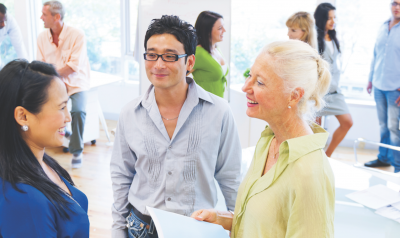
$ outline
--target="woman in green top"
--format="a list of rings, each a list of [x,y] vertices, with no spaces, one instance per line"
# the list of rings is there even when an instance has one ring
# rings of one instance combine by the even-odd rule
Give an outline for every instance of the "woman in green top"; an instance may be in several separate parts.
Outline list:
[[[204,11],[199,14],[195,24],[195,27],[198,38],[199,45],[197,46],[195,55],[196,59],[195,64],[191,72],[196,83],[201,86],[205,90],[223,98],[224,97],[225,87],[227,83],[226,77],[228,74],[228,66],[216,44],[219,42],[223,41],[223,35],[226,31],[224,27],[223,17],[220,14],[209,11]]]
[[[231,231],[231,238],[298,238],[302,237],[313,238],[334,238],[334,218],[335,190],[333,173],[326,155],[323,150],[329,134],[324,129],[312,122],[316,111],[322,108],[324,104],[323,97],[329,89],[330,81],[329,64],[309,45],[296,39],[268,44],[257,58],[243,88],[247,98],[247,116],[264,120],[269,123],[257,144],[252,162],[246,176],[239,187],[234,214],[226,212],[209,209],[200,210],[193,213],[192,217],[196,219],[222,225],[226,229]]]

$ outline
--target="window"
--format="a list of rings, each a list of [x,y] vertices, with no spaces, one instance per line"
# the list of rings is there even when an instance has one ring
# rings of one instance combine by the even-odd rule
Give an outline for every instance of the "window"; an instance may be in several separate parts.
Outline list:
[[[64,22],[69,25],[76,27],[84,31],[87,42],[87,48],[91,69],[91,70],[114,75],[122,75],[121,47],[121,30],[120,7],[120,1],[106,0],[99,1],[95,0],[87,0],[83,1],[79,0],[63,0],[62,2],[66,12]],[[47,2],[45,0],[41,2]]]
[[[366,87],[368,80],[375,42],[377,37],[378,30],[383,23],[391,17],[390,8],[390,4],[391,0],[354,0],[350,1],[344,0],[336,0],[337,30],[338,37],[341,45],[341,68],[342,72],[340,84],[343,92],[347,97],[352,97],[363,98],[373,100],[366,91]]]
[[[0,44],[0,69],[5,65],[12,60],[17,58],[17,54],[14,48],[13,47],[9,36],[7,36],[2,43],[1,41]],[[14,13],[14,0],[2,0],[1,3],[5,5],[7,8],[7,14],[9,14],[15,18]]]
[[[287,19],[293,14],[298,11],[305,11],[313,13],[317,5],[317,0],[285,0],[281,1],[263,0],[232,0],[232,6],[231,59],[231,85],[236,84],[243,84],[245,80],[243,75],[247,68],[250,68],[261,49],[267,44],[277,40],[283,40],[288,39],[286,23]]]
[[[96,0],[61,0],[66,11],[64,19],[65,24],[76,27],[84,31],[86,37],[88,54],[91,70],[108,74],[125,77],[126,80],[138,81],[138,65],[133,59],[132,53],[128,58],[122,48],[122,44],[126,42],[121,40],[125,26],[121,26],[121,1],[107,0],[98,1]],[[132,34],[128,30],[129,35],[128,39],[134,42],[136,30],[136,26],[137,16],[130,19],[128,13],[127,18],[133,25]],[[137,7],[138,0],[126,0],[132,11]],[[48,0],[42,0],[43,3]]]

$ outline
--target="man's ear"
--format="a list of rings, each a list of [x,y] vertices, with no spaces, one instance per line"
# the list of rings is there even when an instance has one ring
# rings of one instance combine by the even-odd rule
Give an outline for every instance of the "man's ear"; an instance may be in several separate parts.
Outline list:
[[[25,125],[29,126],[28,123],[27,115],[28,111],[24,108],[20,106],[19,106],[15,108],[14,113],[14,117],[16,121],[20,126],[24,126]]]
[[[193,69],[195,62],[195,55],[193,54],[187,57],[186,68],[188,72],[189,70],[189,72]]]
[[[59,14],[57,14],[53,17],[55,17],[56,21],[61,21],[61,15]]]

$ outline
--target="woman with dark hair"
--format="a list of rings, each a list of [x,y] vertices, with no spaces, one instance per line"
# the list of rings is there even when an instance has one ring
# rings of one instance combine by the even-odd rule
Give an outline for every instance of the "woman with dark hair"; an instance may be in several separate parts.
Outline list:
[[[340,75],[341,73],[338,64],[338,57],[341,52],[339,42],[336,36],[335,25],[336,18],[335,13],[335,7],[329,3],[321,3],[317,8],[314,15],[317,30],[318,48],[319,52],[330,65],[330,70],[332,78],[328,94],[325,96],[326,106],[321,111],[317,113],[317,122],[321,125],[321,116],[334,115],[337,119],[340,125],[333,134],[332,139],[326,151],[327,156],[330,157],[338,145],[342,141],[353,124],[352,118],[345,100],[344,96],[341,92],[339,86]]]
[[[88,202],[86,195],[76,188],[68,172],[64,169],[53,159],[45,153],[45,147],[61,147],[65,133],[65,123],[72,121],[67,109],[68,95],[65,85],[52,65],[36,61],[29,63],[23,60],[15,60],[6,65],[0,72],[0,134],[0,237],[28,237],[32,238],[53,237],[89,237]]]
[[[195,27],[199,43],[196,49],[196,61],[192,71],[193,77],[196,83],[201,86],[205,90],[223,98],[224,97],[225,87],[227,82],[226,77],[228,74],[228,66],[222,55],[221,50],[217,47],[217,43],[223,41],[223,35],[226,31],[224,27],[223,17],[220,14],[209,11],[202,11],[196,20]]]

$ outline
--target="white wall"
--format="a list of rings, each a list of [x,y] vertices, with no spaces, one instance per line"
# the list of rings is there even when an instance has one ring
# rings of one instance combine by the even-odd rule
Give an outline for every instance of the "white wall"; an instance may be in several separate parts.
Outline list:
[[[116,83],[109,85],[103,86],[98,88],[98,95],[100,104],[102,108],[105,119],[112,120],[118,120],[119,115],[122,109],[126,104],[139,96],[139,82],[133,82],[133,83],[121,81],[121,82]]]

